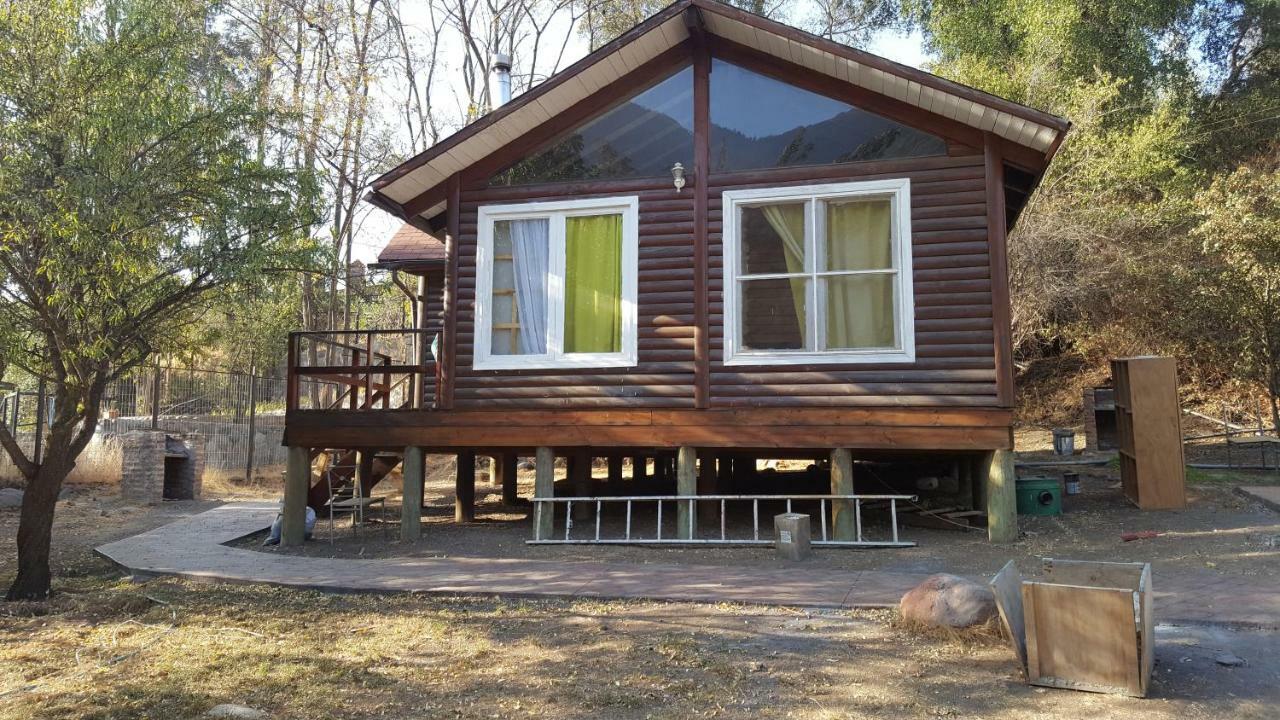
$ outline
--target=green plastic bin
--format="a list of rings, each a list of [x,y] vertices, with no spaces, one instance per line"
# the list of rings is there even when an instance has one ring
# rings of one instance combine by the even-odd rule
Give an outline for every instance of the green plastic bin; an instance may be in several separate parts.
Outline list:
[[[1016,502],[1018,514],[1023,515],[1050,516],[1062,514],[1061,493],[1061,486],[1058,478],[1046,477],[1030,477],[1017,480],[1016,485]]]

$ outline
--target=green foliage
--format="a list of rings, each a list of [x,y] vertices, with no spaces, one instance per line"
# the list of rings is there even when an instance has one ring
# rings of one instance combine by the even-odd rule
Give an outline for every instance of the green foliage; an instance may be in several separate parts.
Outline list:
[[[202,0],[13,0],[0,8],[0,329],[0,377],[11,364],[49,381],[54,408],[42,463],[27,457],[9,428],[0,423],[0,443],[28,482],[18,534],[19,568],[8,598],[36,598],[48,593],[50,529],[59,487],[94,432],[106,383],[155,352],[177,350],[215,291],[254,292],[271,269],[309,264],[310,250],[305,231],[314,219],[315,184],[303,173],[264,162],[267,131],[282,119],[259,106],[256,88],[235,73],[216,34],[210,5]]]
[[[266,268],[300,261],[285,255],[305,255],[296,239],[311,220],[309,181],[295,172],[259,161],[251,131],[273,120],[257,106],[254,88],[244,86],[223,62],[218,38],[206,32],[208,7],[188,0],[129,0],[103,3],[58,0],[12,3],[0,18],[0,263],[7,273],[0,325],[15,328],[20,342],[7,344],[7,359],[49,377],[76,381],[129,367],[156,350],[166,350],[207,289],[251,285]]]

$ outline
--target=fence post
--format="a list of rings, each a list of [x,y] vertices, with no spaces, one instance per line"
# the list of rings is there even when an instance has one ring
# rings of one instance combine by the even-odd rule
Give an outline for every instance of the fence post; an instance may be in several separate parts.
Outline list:
[[[41,464],[42,449],[43,441],[43,431],[45,423],[46,405],[46,382],[44,378],[41,378],[38,383],[36,417],[36,423],[34,439],[33,460],[36,465]]]
[[[161,370],[158,363],[153,370],[152,387],[151,430],[158,430],[161,383]]]
[[[256,405],[257,401],[256,390],[256,379],[255,368],[251,360],[248,379],[249,383],[249,405],[247,449],[245,472],[246,482],[252,482],[253,477],[256,431]]]

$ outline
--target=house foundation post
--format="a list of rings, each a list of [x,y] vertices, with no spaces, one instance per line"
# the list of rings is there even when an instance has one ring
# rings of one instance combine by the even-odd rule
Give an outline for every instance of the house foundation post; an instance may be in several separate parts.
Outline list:
[[[457,472],[455,488],[455,523],[461,523],[473,522],[475,518],[475,498],[476,472],[475,453],[467,452],[457,454]]]
[[[679,448],[677,456],[676,478],[677,482],[677,495],[690,496],[697,494],[697,474],[696,470],[697,454],[693,447],[684,446]],[[677,506],[677,532],[676,537],[680,539],[692,539],[696,534],[696,524],[690,501],[678,501]]]
[[[631,458],[632,467],[631,476],[631,480],[633,484],[637,482],[642,482],[647,479],[647,457],[642,455],[636,455]]]
[[[830,464],[830,475],[831,495],[849,495],[854,493],[852,456],[849,449],[839,448],[831,451]],[[833,539],[840,541],[853,541],[858,540],[854,508],[855,502],[850,500],[832,500],[832,517]]]
[[[310,449],[306,447],[290,446],[287,452],[287,461],[282,516],[281,545],[302,545],[305,540],[305,527],[307,500],[311,478]]]
[[[979,468],[985,489],[989,541],[993,543],[1012,543],[1018,538],[1016,502],[1016,475],[1012,450],[995,450],[986,454]]]
[[[614,453],[607,457],[608,469],[607,482],[611,485],[615,486],[623,480],[623,463],[624,459],[623,455]]]
[[[495,467],[497,478],[494,484],[500,484],[503,504],[509,506],[518,504],[518,458],[515,452],[504,452],[497,457]]]
[[[425,481],[425,450],[421,447],[407,447],[404,451],[402,466],[403,481],[400,528],[400,537],[401,541],[412,542],[421,536],[421,510],[423,489]]]
[[[567,475],[573,489],[573,495],[580,497],[592,496],[592,457],[589,451],[584,449],[573,450],[569,457],[566,466]],[[573,507],[573,519],[582,520],[592,517],[593,508],[586,503],[575,503]]]
[[[548,447],[537,447],[535,458],[535,479],[534,498],[549,498],[554,497],[554,488],[555,458],[553,450]],[[554,506],[550,503],[535,503],[534,511],[535,539],[548,539],[552,536],[554,521]]]

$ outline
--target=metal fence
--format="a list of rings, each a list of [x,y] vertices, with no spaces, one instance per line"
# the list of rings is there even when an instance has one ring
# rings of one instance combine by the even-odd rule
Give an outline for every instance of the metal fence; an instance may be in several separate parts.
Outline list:
[[[77,463],[118,469],[120,438],[130,431],[155,429],[184,434],[200,433],[206,442],[206,469],[249,479],[266,469],[285,464],[286,452],[281,445],[284,426],[286,383],[283,378],[253,376],[245,373],[177,368],[142,368],[112,382],[107,388],[93,438]],[[37,437],[37,428],[42,421],[44,434],[53,411],[53,398],[37,390],[0,392],[0,415],[8,426],[16,429],[17,440],[30,458],[45,451]],[[7,455],[0,451],[0,476],[17,474]]]

